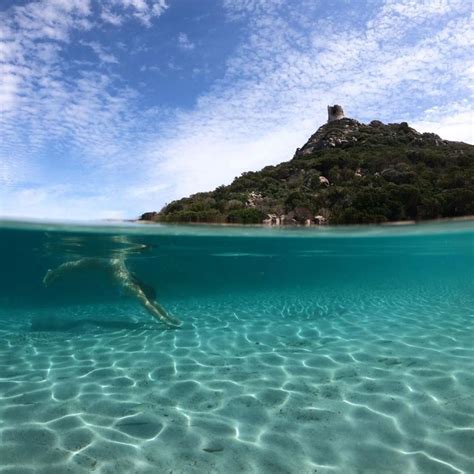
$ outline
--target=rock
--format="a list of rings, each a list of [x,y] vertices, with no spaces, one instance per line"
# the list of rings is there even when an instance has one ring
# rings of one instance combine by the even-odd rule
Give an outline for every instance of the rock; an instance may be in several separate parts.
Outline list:
[[[253,191],[248,194],[248,196],[246,206],[250,208],[255,208],[261,202],[263,198],[261,194],[254,191]]]
[[[297,224],[297,220],[295,218],[295,213],[294,211],[290,211],[285,215],[283,215],[281,220],[281,224],[286,225],[295,225]]]
[[[369,125],[372,127],[380,127],[384,126],[383,122],[382,122],[378,120],[374,120],[372,121],[371,121]]]
[[[266,225],[272,225],[279,226],[283,223],[285,216],[283,215],[272,214],[268,214],[267,217],[262,223]]]
[[[208,453],[215,453],[222,452],[224,449],[224,447],[219,444],[215,443],[210,443],[212,444],[208,444],[206,447],[202,448],[202,450]]]
[[[315,134],[313,134],[305,145],[297,151],[294,157],[297,158],[297,157],[311,154],[319,150],[339,147],[344,148],[354,146],[358,140],[356,136],[358,134],[361,124],[355,120],[347,118],[341,118],[334,121],[329,122],[318,129]]]

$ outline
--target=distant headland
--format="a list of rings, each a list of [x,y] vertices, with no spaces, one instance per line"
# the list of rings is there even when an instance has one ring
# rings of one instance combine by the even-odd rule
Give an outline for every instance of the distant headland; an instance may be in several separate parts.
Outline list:
[[[146,212],[139,218],[143,221],[290,225],[355,224],[413,221],[474,215],[474,146],[464,143],[444,140],[434,133],[419,133],[405,122],[385,124],[377,120],[365,124],[344,116],[343,108],[338,104],[328,107],[328,121],[316,131],[302,147],[297,149],[292,159],[275,166],[268,166],[257,172],[245,172],[228,186],[220,186],[211,192],[203,192],[171,202],[158,212]]]

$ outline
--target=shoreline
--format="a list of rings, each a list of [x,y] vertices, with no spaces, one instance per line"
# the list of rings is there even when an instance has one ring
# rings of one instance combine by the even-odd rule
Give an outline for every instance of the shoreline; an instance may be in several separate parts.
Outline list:
[[[474,220],[474,215],[465,215],[467,216],[447,217],[434,219],[418,220],[393,221],[377,223],[341,224],[312,224],[308,226],[300,224],[286,224],[282,225],[262,224],[247,224],[241,223],[237,224],[229,223],[207,222],[169,222],[149,220],[133,219],[127,219],[123,220],[117,219],[104,219],[105,222],[120,222],[135,223],[149,225],[153,225],[157,224],[162,225],[183,225],[200,226],[204,225],[209,226],[236,227],[248,227],[283,228],[323,228],[327,227],[338,228],[346,227],[369,226],[397,226],[427,224],[434,223],[468,221]]]

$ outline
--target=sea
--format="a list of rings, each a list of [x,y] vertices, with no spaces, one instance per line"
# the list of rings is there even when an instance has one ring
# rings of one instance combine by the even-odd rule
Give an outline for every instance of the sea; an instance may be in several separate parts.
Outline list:
[[[289,228],[103,223],[87,224],[4,220],[0,222],[0,474],[128,473],[395,474],[474,473],[474,221],[387,226]],[[108,269],[117,261],[149,298],[182,324],[174,327],[152,316],[136,293],[131,292]]]

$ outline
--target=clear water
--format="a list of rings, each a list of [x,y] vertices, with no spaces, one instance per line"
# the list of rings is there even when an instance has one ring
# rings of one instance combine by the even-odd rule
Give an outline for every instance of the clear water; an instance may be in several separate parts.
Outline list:
[[[276,229],[167,226],[81,226],[3,222],[0,228],[0,473],[13,473],[350,473],[474,473],[474,332],[474,222],[414,226],[349,229]],[[46,289],[41,282],[47,270],[84,257],[124,258],[128,268],[156,290],[160,303],[184,324],[175,330],[155,321],[141,306],[103,273],[85,270],[69,273]]]

